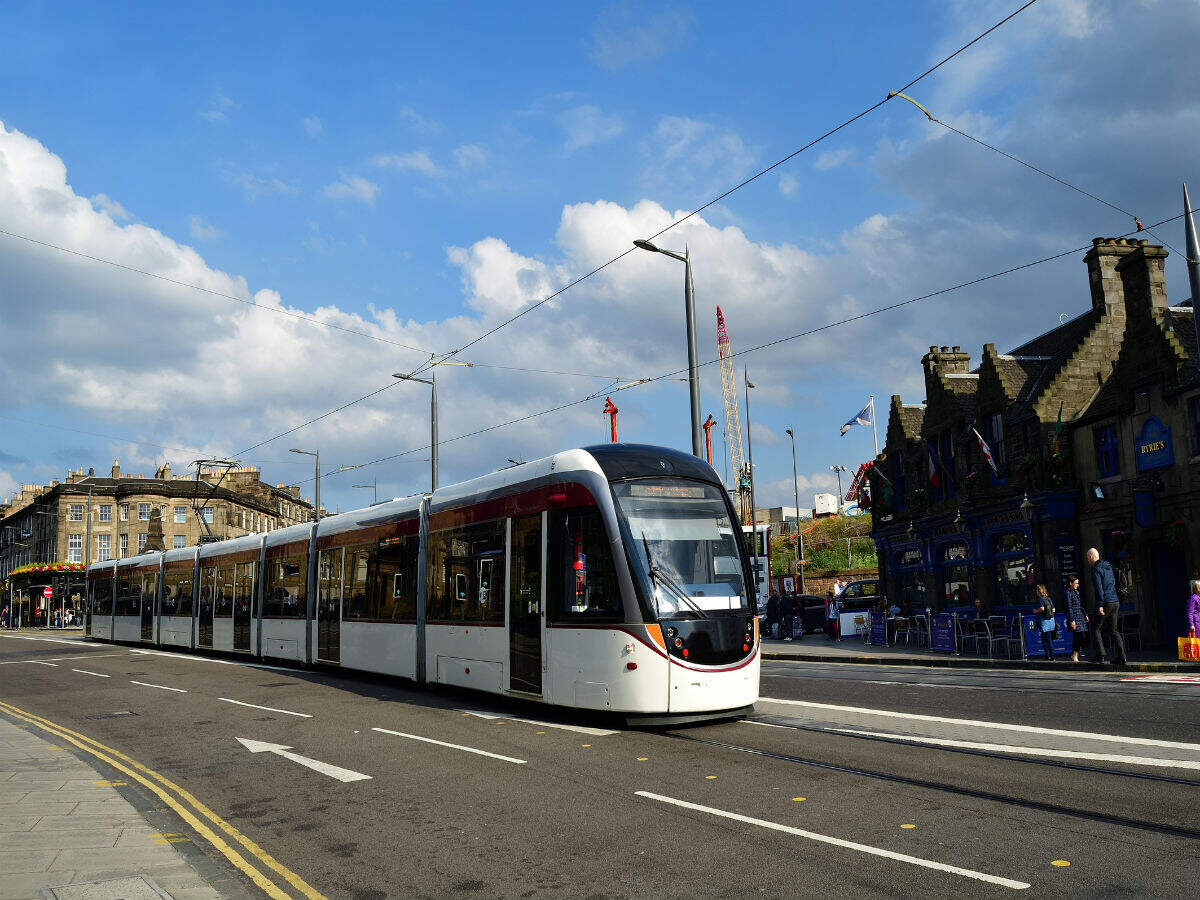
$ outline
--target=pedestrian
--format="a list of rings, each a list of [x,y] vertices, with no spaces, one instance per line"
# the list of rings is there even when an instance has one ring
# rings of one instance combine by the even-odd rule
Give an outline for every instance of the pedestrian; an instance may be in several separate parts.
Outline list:
[[[826,620],[827,636],[829,640],[840,640],[839,627],[839,619],[841,606],[841,602],[831,589],[827,594],[826,615]]]
[[[846,583],[838,576],[833,585],[832,592],[834,598],[839,598],[846,587]]]
[[[772,638],[776,638],[780,637],[779,629],[780,605],[780,599],[777,593],[772,592],[768,599],[766,607],[766,621],[768,633]]]
[[[1200,636],[1200,580],[1192,580],[1190,584],[1191,594],[1188,601],[1186,627],[1189,637],[1195,637]]]
[[[795,602],[791,595],[785,594],[782,598],[778,598],[779,610],[784,641],[791,641],[792,639]]]
[[[1068,626],[1072,633],[1072,661],[1078,662],[1081,651],[1086,653],[1087,645],[1090,639],[1089,622],[1082,596],[1079,591],[1080,581],[1078,576],[1073,575],[1068,578],[1065,595],[1067,610]]]
[[[1053,604],[1044,585],[1039,584],[1036,588],[1036,603],[1035,612],[1040,618],[1040,633],[1042,645],[1048,661],[1054,661],[1054,654],[1053,641],[1058,637],[1058,627]]]
[[[7,629],[9,626],[9,608],[5,606],[1,612],[0,610],[0,627]]]
[[[1096,613],[1094,633],[1095,653],[1094,662],[1106,663],[1105,635],[1111,639],[1115,657],[1113,664],[1118,667],[1126,665],[1127,659],[1123,638],[1120,629],[1120,600],[1118,586],[1118,576],[1109,562],[1101,558],[1098,550],[1094,547],[1087,550],[1087,558],[1091,568]],[[1121,571],[1120,578],[1128,593],[1128,577]]]

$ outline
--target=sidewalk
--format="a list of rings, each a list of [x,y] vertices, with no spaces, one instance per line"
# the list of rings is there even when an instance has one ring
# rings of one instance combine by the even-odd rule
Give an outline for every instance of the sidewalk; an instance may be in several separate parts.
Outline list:
[[[53,744],[32,730],[0,717],[0,900],[56,898],[63,900],[164,900],[218,900],[222,897],[245,897],[246,893],[180,832],[181,824],[134,792],[124,781],[112,780],[71,754],[69,747]]]
[[[765,660],[787,660],[865,664],[908,665],[953,668],[987,668],[1066,671],[1113,671],[1112,664],[1071,663],[1069,659],[1050,662],[1043,659],[1030,660],[978,657],[930,651],[902,645],[894,647],[874,646],[855,638],[833,643],[820,633],[808,635],[801,641],[764,640],[762,655]],[[1139,652],[1129,654],[1129,661],[1123,672],[1200,673],[1200,664],[1180,661],[1164,653],[1160,654]]]

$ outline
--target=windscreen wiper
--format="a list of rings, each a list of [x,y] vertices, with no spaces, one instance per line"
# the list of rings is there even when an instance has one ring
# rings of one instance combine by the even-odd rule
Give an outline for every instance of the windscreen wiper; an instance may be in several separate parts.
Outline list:
[[[689,595],[660,567],[655,564],[651,555],[648,543],[643,530],[642,537],[644,549],[647,559],[648,569],[657,589],[659,580],[673,594],[701,618],[706,619],[711,618],[699,605],[695,603]],[[661,611],[656,610],[659,614],[661,618]]]

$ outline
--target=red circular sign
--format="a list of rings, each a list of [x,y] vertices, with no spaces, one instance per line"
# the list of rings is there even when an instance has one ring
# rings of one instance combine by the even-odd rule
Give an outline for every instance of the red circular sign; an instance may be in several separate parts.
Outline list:
[[[51,599],[53,595],[53,591],[51,587],[48,586],[43,589],[43,597],[47,599]]]

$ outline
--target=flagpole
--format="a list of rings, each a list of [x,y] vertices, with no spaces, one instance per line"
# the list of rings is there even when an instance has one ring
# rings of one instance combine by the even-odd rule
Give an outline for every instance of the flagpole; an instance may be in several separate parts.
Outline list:
[[[878,457],[879,453],[876,420],[876,412],[874,404],[874,395],[870,394],[871,415],[874,443],[875,456]]]

